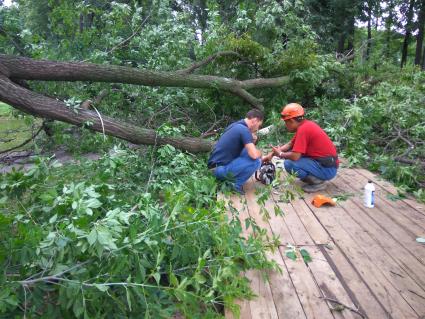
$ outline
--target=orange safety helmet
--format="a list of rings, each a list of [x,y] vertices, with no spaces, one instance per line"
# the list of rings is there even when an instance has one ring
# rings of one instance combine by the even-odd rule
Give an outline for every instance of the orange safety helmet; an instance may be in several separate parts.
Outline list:
[[[282,120],[287,120],[301,116],[304,116],[305,112],[303,108],[300,104],[294,103],[289,103],[291,104],[287,104],[282,110],[281,115]]]

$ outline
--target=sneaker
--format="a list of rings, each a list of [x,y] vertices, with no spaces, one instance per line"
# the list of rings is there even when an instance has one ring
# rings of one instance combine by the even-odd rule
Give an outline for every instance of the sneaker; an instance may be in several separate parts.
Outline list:
[[[304,178],[300,180],[304,182],[305,183],[311,185],[318,185],[324,183],[324,180],[322,180],[312,175],[308,175]]]
[[[302,187],[303,191],[307,193],[312,193],[325,189],[327,185],[323,182],[319,184],[307,184]]]

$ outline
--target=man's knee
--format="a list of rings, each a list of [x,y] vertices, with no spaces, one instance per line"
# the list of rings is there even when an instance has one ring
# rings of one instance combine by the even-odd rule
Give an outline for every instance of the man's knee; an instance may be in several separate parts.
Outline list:
[[[287,172],[292,172],[294,169],[294,161],[287,159],[285,159],[284,163],[284,167]]]

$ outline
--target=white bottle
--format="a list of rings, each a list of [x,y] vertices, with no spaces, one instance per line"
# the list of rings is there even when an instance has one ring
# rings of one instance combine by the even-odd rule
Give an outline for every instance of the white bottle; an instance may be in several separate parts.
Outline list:
[[[370,180],[369,180],[364,189],[364,205],[369,208],[373,208],[375,204],[375,187],[372,181]]]

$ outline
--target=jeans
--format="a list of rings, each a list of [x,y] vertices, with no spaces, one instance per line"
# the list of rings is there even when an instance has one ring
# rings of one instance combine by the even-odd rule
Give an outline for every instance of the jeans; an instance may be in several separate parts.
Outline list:
[[[261,159],[252,159],[247,152],[245,148],[238,157],[228,164],[223,166],[219,166],[215,169],[214,174],[217,179],[222,180],[231,179],[234,184],[235,189],[241,190],[244,183],[253,175],[255,171],[259,169],[261,165]]]
[[[319,179],[324,180],[330,180],[335,177],[337,172],[337,168],[332,167],[328,168],[321,166],[318,162],[311,158],[307,157],[301,157],[299,160],[295,161],[287,159],[284,162],[284,166],[286,171],[290,173],[296,174],[300,179],[303,179],[309,175],[312,175]]]

